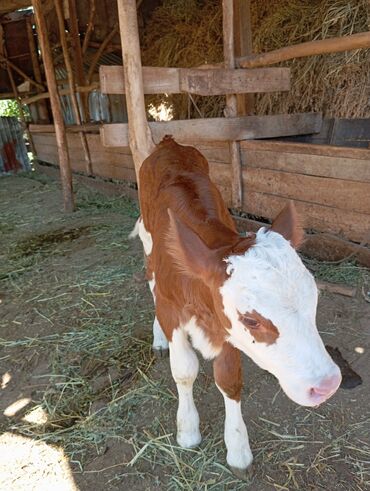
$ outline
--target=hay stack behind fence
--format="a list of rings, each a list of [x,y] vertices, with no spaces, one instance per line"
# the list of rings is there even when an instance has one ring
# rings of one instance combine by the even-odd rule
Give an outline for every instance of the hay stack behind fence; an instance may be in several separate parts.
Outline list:
[[[370,117],[370,50],[365,49],[327,55],[309,57],[290,61],[281,64],[292,69],[292,90],[288,93],[262,94],[257,96],[256,114],[310,111],[322,111],[326,117]],[[254,52],[264,52],[307,41],[347,35],[365,31],[370,28],[370,9],[368,0],[251,0]],[[164,0],[163,5],[156,9],[143,34],[143,60],[145,65],[189,67],[222,61],[222,15],[221,2],[217,0]],[[164,98],[160,96],[148,100],[155,105],[161,102],[173,106],[174,118],[199,117],[212,117],[221,115],[224,107],[224,97],[193,97],[194,101],[190,101],[187,95],[177,95]]]

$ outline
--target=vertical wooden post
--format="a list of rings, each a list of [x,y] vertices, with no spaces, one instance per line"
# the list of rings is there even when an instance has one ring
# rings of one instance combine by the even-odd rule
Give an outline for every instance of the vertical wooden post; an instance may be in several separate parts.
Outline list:
[[[224,57],[225,68],[235,68],[234,41],[233,0],[223,0],[223,35]],[[240,208],[242,204],[242,172],[241,165],[240,146],[238,142],[232,141],[229,144],[231,164],[232,174],[232,180],[231,184],[232,190],[232,206],[235,208]],[[235,117],[237,114],[237,99],[236,95],[226,95],[226,100],[225,117]]]
[[[139,170],[143,161],[151,154],[155,147],[152,139],[151,132],[146,117],[143,86],[141,58],[137,17],[136,0],[118,0],[118,9],[123,61],[125,78],[129,131],[129,137],[130,147],[133,157],[138,186],[139,184]]]
[[[62,0],[54,0],[57,15],[60,38],[66,68],[70,91],[71,102],[77,126],[81,126],[82,123],[78,104],[75,89],[75,79],[69,54],[68,45],[65,30],[65,23]],[[86,164],[86,172],[88,175],[92,175],[92,167],[90,154],[85,133],[81,130],[79,133],[84,153]]]
[[[26,133],[30,144],[31,150],[34,155],[36,155],[35,147],[33,141],[31,133],[29,131],[26,119],[24,113],[21,100],[19,96],[18,90],[13,76],[12,71],[9,65],[7,65],[7,71],[8,75],[12,88],[15,100],[16,100],[18,106],[20,118],[24,126],[24,130]]]
[[[32,18],[28,16],[26,20],[26,24],[29,46],[34,75],[36,82],[42,83],[42,78],[40,65],[36,47],[35,42],[32,25]],[[44,124],[49,122],[49,117],[47,107],[45,100],[40,100],[37,104],[38,114],[40,118],[40,122]],[[39,88],[37,92],[42,92]]]
[[[41,0],[32,0],[38,35],[39,42],[44,63],[46,79],[50,95],[50,99],[54,122],[59,161],[64,204],[64,210],[71,213],[74,209],[74,199],[72,185],[72,177],[69,158],[68,146],[65,128],[59,96],[57,86],[51,50],[48,37],[47,28],[43,12],[43,6]]]
[[[76,4],[75,0],[68,0],[69,13],[70,25],[70,33],[73,50],[74,60],[76,75],[77,82],[80,87],[86,85],[85,73],[84,72],[82,51],[79,33],[78,20]],[[87,93],[81,93],[80,96],[84,114],[82,116],[82,120],[85,122],[89,120],[88,95]]]
[[[233,0],[234,4],[234,31],[235,55],[237,58],[252,54],[253,50],[252,41],[250,0]],[[237,94],[237,114],[242,116],[247,115],[252,115],[254,112],[254,94]]]

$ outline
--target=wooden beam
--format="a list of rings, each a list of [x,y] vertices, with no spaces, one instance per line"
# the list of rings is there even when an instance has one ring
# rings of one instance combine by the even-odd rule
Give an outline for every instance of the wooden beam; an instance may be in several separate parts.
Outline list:
[[[251,10],[250,6],[251,0],[233,0],[234,4],[234,48],[236,57],[240,57],[252,54],[253,50],[252,41],[252,33]],[[251,92],[244,94],[237,94],[237,112],[238,116],[249,115],[253,114],[254,110],[254,96]]]
[[[4,63],[11,68],[31,84],[38,88],[43,90],[44,88],[43,84],[36,82],[14,64],[6,57],[0,53],[0,62]]]
[[[94,21],[96,10],[96,0],[90,0],[89,17],[88,21],[87,28],[83,42],[82,49],[82,53],[85,54],[89,45],[90,38],[92,33],[94,29]]]
[[[222,0],[223,16],[223,48],[225,69],[235,69],[234,39],[234,6],[232,1],[228,0]],[[229,144],[231,168],[231,185],[232,207],[238,209],[242,207],[243,191],[243,186],[241,162],[240,147],[237,141],[230,141]],[[226,94],[226,101],[225,114],[226,118],[235,118],[237,115],[237,99],[236,94]]]
[[[83,61],[83,57],[80,39],[78,21],[76,4],[76,0],[68,0],[68,4],[70,25],[70,36],[72,47],[73,58],[76,76],[77,83],[80,87],[86,85],[86,80],[84,70]],[[89,111],[87,94],[83,93],[81,96],[81,100],[83,108],[82,121],[86,121],[89,120]]]
[[[87,77],[87,83],[91,83],[92,78],[101,56],[104,53],[107,46],[116,34],[117,34],[118,30],[118,25],[115,25],[105,38],[94,55],[94,56],[90,64],[90,65]]]
[[[238,60],[240,66],[244,68],[252,68],[270,65],[295,58],[320,55],[364,48],[370,48],[370,31],[343,37],[338,37],[315,41],[311,41],[287,47],[282,48],[269,52],[243,57]]]
[[[153,142],[151,132],[146,117],[143,84],[139,35],[137,17],[136,0],[118,0],[118,11],[122,50],[126,91],[126,98],[129,126],[129,145],[133,156],[138,185],[139,185],[139,172],[142,162],[151,154],[155,147]]]
[[[62,186],[64,206],[65,211],[70,212],[74,211],[74,200],[72,184],[72,177],[68,151],[68,147],[61,105],[58,93],[52,55],[48,37],[47,27],[43,12],[43,6],[41,0],[32,0],[33,7],[35,16],[39,41],[42,55],[44,62],[45,72],[47,83],[50,93],[50,98],[55,127]]]
[[[42,78],[41,71],[37,49],[35,44],[35,40],[33,30],[33,23],[31,17],[26,17],[26,26],[29,45],[34,76],[36,81],[41,84],[42,82]],[[40,101],[37,105],[38,115],[41,122],[45,123],[49,122],[49,116],[47,106],[45,101]],[[37,90],[40,92],[41,88]]]
[[[24,8],[31,6],[31,0],[1,0],[0,5],[0,14],[11,12],[19,9]]]
[[[71,101],[76,123],[79,127],[82,124],[79,106],[77,101],[75,89],[75,78],[69,53],[67,40],[65,30],[65,21],[62,0],[54,0],[58,23],[59,33],[67,74],[70,92]],[[85,135],[81,130],[80,137],[84,153],[86,164],[86,171],[88,175],[92,175],[92,167],[90,155]]]
[[[39,94],[35,95],[22,99],[22,102],[27,105],[43,99],[47,99],[50,98],[50,92],[44,92]],[[93,82],[93,83],[87,86],[81,86],[83,87],[77,86],[75,88],[75,92],[82,93],[88,93],[94,90],[99,89],[99,83],[97,82]],[[69,95],[71,94],[71,90],[70,88],[66,88],[64,89],[60,89],[58,92],[60,96],[65,95]]]
[[[286,91],[290,90],[290,68],[265,68],[252,70],[216,68],[192,68],[188,69],[178,68],[150,67],[142,67],[143,89],[145,94],[158,94],[162,93],[173,94],[184,92],[202,95],[218,95],[240,93]],[[125,87],[124,72],[121,66],[100,66],[100,83],[102,93],[113,94],[125,94]]]
[[[15,100],[16,100],[19,112],[20,118],[22,122],[29,141],[30,147],[33,154],[36,155],[35,147],[33,143],[32,135],[31,135],[27,126],[27,124],[20,97],[19,96],[18,90],[13,76],[12,71],[9,65],[7,65],[7,69],[8,75],[10,82],[14,95]]]
[[[178,141],[184,143],[221,141],[235,141],[262,138],[272,138],[291,135],[315,133],[320,131],[322,120],[321,113],[299,113],[268,116],[248,116],[232,118],[216,118],[181,120],[174,120],[162,122],[150,122],[149,126],[155,143],[159,143],[166,134],[171,134]],[[129,145],[128,124],[103,124],[101,131],[103,145],[108,146],[119,146],[123,147]]]

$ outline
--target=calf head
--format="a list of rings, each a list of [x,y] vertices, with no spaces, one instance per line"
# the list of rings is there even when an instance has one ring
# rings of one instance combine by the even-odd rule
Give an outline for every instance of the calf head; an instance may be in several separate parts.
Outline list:
[[[334,394],[341,383],[340,370],[327,353],[316,326],[318,291],[313,277],[295,251],[304,237],[293,203],[289,203],[274,221],[270,229],[261,228],[252,239],[240,238],[232,230],[225,234],[225,244],[212,249],[192,230],[180,221],[170,212],[169,249],[182,271],[203,281],[211,291],[214,298],[215,311],[225,329],[225,339],[250,357],[261,367],[276,376],[285,393],[296,403],[306,406],[317,406]]]

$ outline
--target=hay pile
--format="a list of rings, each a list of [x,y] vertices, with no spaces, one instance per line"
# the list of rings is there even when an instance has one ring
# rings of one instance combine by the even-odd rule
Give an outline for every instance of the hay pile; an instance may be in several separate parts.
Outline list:
[[[204,2],[197,0],[164,0],[162,5],[156,9],[142,34],[142,57],[143,65],[150,66],[192,67],[207,64],[217,63],[221,61],[223,56],[222,37],[222,9],[220,0],[208,0]],[[173,119],[185,119],[191,117],[213,117],[222,116],[223,109],[225,104],[224,97],[202,97],[192,96],[192,101],[186,94],[178,95],[147,97],[147,103],[159,106],[161,102],[173,107]]]
[[[370,117],[370,50],[358,50],[328,55],[311,57],[294,60],[281,64],[292,68],[292,88],[289,93],[261,94],[257,96],[256,114],[309,111],[322,111],[326,117]],[[367,0],[273,0],[251,0],[254,52],[263,52],[306,41],[348,35],[368,30],[370,25],[370,8]],[[142,35],[144,65],[153,66],[177,66],[188,67],[222,61],[222,17],[221,2],[217,0],[164,0],[162,5],[155,10]],[[206,117],[221,116],[224,106],[224,97],[194,98],[194,102],[184,95],[177,95],[165,98],[165,104],[173,105],[175,118],[197,117],[201,114]],[[150,98],[150,103],[162,102],[164,97]]]
[[[303,58],[282,63],[282,66],[289,66],[292,71],[292,90],[288,93],[272,94],[260,94],[257,99],[257,109],[260,114],[276,112],[322,111],[327,117],[343,117],[350,118],[370,116],[370,50],[357,50],[340,53]],[[370,23],[370,8],[367,0],[276,0],[273,10],[269,0],[252,1],[253,15],[255,26],[253,32],[254,48],[255,52],[269,51],[285,46],[313,40],[349,35],[368,30]]]

